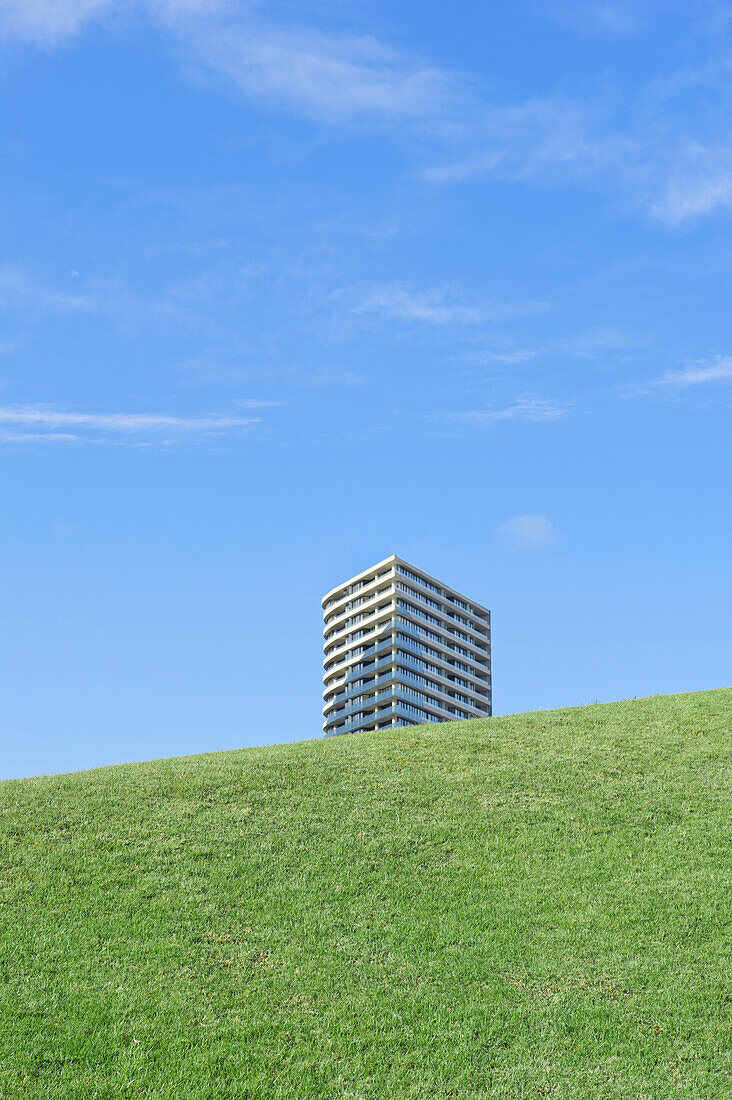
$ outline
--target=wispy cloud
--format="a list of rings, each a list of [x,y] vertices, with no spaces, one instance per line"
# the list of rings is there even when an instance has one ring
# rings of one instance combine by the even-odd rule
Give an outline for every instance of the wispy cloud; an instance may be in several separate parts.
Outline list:
[[[672,73],[637,90],[633,99],[601,91],[594,100],[578,100],[554,94],[496,108],[487,105],[480,122],[463,144],[464,152],[422,169],[422,179],[439,184],[456,184],[491,178],[551,185],[579,181],[620,197],[625,208],[638,210],[672,229],[732,207],[732,105],[726,60]]]
[[[697,143],[687,146],[669,178],[662,186],[658,195],[651,203],[650,208],[653,215],[670,226],[676,227],[723,209],[732,208],[732,152],[729,145],[719,148],[702,146]]]
[[[4,0],[0,9],[0,36],[7,38],[11,37],[45,46],[54,45],[78,33],[85,24],[101,15],[112,7],[112,0]]]
[[[718,382],[732,382],[732,356],[715,358],[712,362],[704,361],[690,364],[681,369],[670,371],[657,380],[656,385],[680,389]]]
[[[291,30],[251,21],[245,26],[227,25],[208,29],[196,36],[195,49],[197,59],[231,80],[243,93],[319,121],[342,125],[355,119],[408,120],[434,123],[461,98],[459,78],[413,58],[372,38],[329,34],[307,27]]]
[[[508,406],[498,409],[482,409],[443,414],[450,419],[479,427],[502,421],[511,420],[538,422],[556,421],[567,416],[569,412],[569,406],[534,393],[525,393]]]
[[[340,124],[356,119],[411,120],[435,126],[442,116],[464,101],[464,78],[433,66],[371,36],[328,33],[311,26],[285,26],[261,17],[258,4],[247,1],[233,4],[224,0],[4,0],[0,12],[0,37],[13,37],[45,46],[56,45],[78,34],[86,24],[107,16],[126,17],[142,12],[162,23],[188,47],[191,61],[232,82],[244,94],[319,121]]]
[[[178,367],[182,385],[194,388],[213,384],[238,387],[245,383],[258,385],[275,383],[301,387],[354,386],[363,383],[363,377],[341,363],[264,363],[256,350],[233,347],[208,349],[181,362]]]
[[[504,340],[487,349],[474,354],[471,361],[476,365],[500,364],[518,365],[542,358],[555,357],[589,360],[610,357],[624,357],[648,345],[648,340],[619,329],[605,328],[596,328],[568,336],[561,337],[531,346],[520,346]]]
[[[52,286],[37,278],[19,265],[6,262],[0,265],[0,311],[30,318],[81,316],[107,318],[123,328],[131,329],[143,327],[170,328],[213,327],[211,302],[234,298],[241,293],[242,276],[235,271],[207,271],[197,277],[172,283],[156,295],[137,293],[117,278],[93,278],[78,286],[75,277],[73,290]]]
[[[467,155],[440,165],[427,166],[421,173],[423,179],[437,183],[460,183],[493,175],[528,180],[539,175],[557,179],[561,171],[589,172],[616,160],[622,147],[628,144],[629,138],[600,136],[598,130],[603,112],[599,105],[578,101],[562,95],[551,95],[497,107],[485,103],[478,127],[470,136]]]
[[[588,34],[597,35],[608,35],[614,37],[626,37],[636,33],[640,29],[647,14],[647,3],[642,0],[554,0],[554,2],[544,2],[539,6],[542,13],[562,24]]]
[[[629,210],[639,211],[672,229],[732,208],[732,96],[725,50],[709,51],[709,59],[695,68],[683,68],[625,91],[598,84],[597,94],[578,99],[548,91],[517,102],[498,103],[488,97],[475,75],[451,71],[371,36],[332,31],[274,16],[269,7],[247,0],[0,0],[0,37],[21,39],[49,47],[70,39],[92,20],[133,18],[142,12],[178,40],[190,71],[236,87],[243,96],[316,122],[338,127],[386,126],[420,138],[431,161],[419,173],[425,181],[444,185],[491,178],[553,186],[578,181],[612,195]],[[618,36],[637,32],[653,6],[638,0],[598,0],[584,4],[560,0],[546,9],[555,19],[580,29]],[[690,28],[703,16],[689,10]]]
[[[96,312],[99,306],[90,295],[56,289],[45,285],[32,278],[25,269],[16,264],[5,262],[0,265],[0,310],[58,314],[86,312]]]
[[[0,0],[0,38],[12,38],[45,47],[55,46],[75,36],[87,25],[109,15],[129,17],[142,10],[164,20],[173,20],[196,14],[210,14],[225,7],[227,0]]]
[[[557,535],[554,527],[544,514],[523,514],[518,515],[498,524],[498,533],[513,545],[520,547],[536,548],[544,546],[556,541]]]
[[[335,296],[336,300],[344,302],[352,315],[434,326],[467,326],[482,325],[489,322],[521,317],[546,310],[549,306],[544,302],[534,301],[513,303],[467,300],[456,287],[447,287],[416,290],[401,284],[382,284],[363,288],[352,288]]]
[[[454,184],[490,177],[555,185],[575,180],[616,193],[625,203],[673,229],[732,206],[732,104],[726,59],[713,56],[696,67],[684,67],[639,86],[630,95],[602,86],[594,97],[579,99],[555,92],[504,105],[489,101],[473,76],[442,70],[372,38],[331,35],[307,27],[291,30],[251,19],[244,24],[212,21],[192,34],[190,20],[173,23],[203,64],[234,82],[243,93],[313,119],[339,125],[378,119],[438,140],[446,158],[421,169],[422,178],[433,183]],[[636,33],[647,13],[645,3],[603,2],[564,5],[566,18],[585,29],[618,35]]]
[[[0,442],[49,443],[115,442],[140,446],[165,445],[198,442],[228,434],[238,434],[251,430],[260,422],[258,418],[228,415],[182,416],[163,414],[106,412],[86,412],[39,405],[17,405],[13,406],[0,406]],[[254,400],[238,404],[242,407],[257,408],[271,403]]]

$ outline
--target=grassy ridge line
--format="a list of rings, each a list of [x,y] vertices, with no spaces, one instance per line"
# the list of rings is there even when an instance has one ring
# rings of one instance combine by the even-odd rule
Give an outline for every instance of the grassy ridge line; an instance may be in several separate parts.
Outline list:
[[[123,768],[135,768],[162,765],[169,761],[182,762],[201,761],[211,757],[218,758],[245,753],[266,755],[279,750],[298,749],[302,746],[323,746],[324,736],[320,734],[314,738],[229,750],[221,750],[170,757],[160,757],[99,766],[78,771],[58,773],[43,773],[33,776],[0,780],[0,792],[3,784],[30,783],[49,780],[71,778]],[[549,718],[553,715],[559,716],[561,720],[576,713],[583,713],[589,710],[600,711],[604,708],[615,708],[661,701],[670,703],[690,699],[727,693],[732,698],[732,687],[696,692],[689,692],[641,697],[614,702],[596,703],[502,715],[489,719],[490,723],[509,722],[516,720],[529,721],[535,718]],[[462,729],[484,719],[464,720],[410,728],[431,732],[438,728],[442,731],[456,727]],[[384,734],[395,733],[400,739],[408,727],[401,727],[394,731],[381,730],[371,735],[380,739]]]
[[[731,691],[723,690],[181,758],[0,785],[0,1065],[0,1095],[11,1097],[251,1098],[370,1097],[723,1097],[731,1095],[728,975]]]

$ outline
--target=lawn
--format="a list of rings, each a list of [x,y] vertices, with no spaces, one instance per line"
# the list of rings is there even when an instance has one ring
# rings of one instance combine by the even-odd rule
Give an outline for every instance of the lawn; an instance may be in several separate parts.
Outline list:
[[[20,1100],[219,1100],[569,1098],[721,1100],[732,1096],[730,930],[732,906],[730,781],[732,690],[721,690],[173,759],[0,784],[0,1096]]]

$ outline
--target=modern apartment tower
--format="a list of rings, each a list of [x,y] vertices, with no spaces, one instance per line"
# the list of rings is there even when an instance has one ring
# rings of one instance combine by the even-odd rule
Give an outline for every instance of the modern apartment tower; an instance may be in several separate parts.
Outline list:
[[[491,715],[491,668],[490,611],[394,555],[329,591],[322,600],[324,619],[324,733],[330,735],[433,722]]]

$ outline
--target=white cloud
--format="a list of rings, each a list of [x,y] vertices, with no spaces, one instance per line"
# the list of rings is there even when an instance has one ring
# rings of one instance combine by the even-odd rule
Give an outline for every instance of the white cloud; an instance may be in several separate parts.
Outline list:
[[[585,360],[591,360],[613,356],[624,356],[646,346],[649,341],[618,329],[596,328],[570,336],[561,337],[533,346],[516,346],[505,340],[472,356],[471,360],[474,365],[485,365],[495,363],[510,364],[521,364],[545,357],[556,356]]]
[[[341,363],[329,363],[320,361],[316,363],[273,363],[257,349],[234,344],[228,347],[210,347],[198,354],[183,360],[178,366],[183,386],[202,387],[213,384],[238,387],[243,384],[254,385],[281,383],[298,387],[355,386],[363,383],[363,377]]]
[[[52,432],[28,432],[8,430],[0,428],[0,443],[39,444],[77,444],[85,441],[83,436],[72,433]]]
[[[586,16],[588,29],[601,33],[609,33],[613,35],[624,36],[635,33],[639,29],[640,23],[639,14],[641,5],[638,0],[633,0],[634,3],[604,2],[582,5]]]
[[[556,532],[551,522],[543,514],[521,514],[513,517],[499,524],[498,529],[499,533],[515,546],[537,548],[550,544],[556,540]]]
[[[0,440],[7,442],[42,443],[69,443],[115,441],[139,445],[165,444],[199,441],[230,433],[239,433],[250,430],[260,422],[257,418],[226,415],[193,416],[189,417],[163,414],[131,413],[90,413],[37,405],[19,405],[15,406],[0,406]],[[272,403],[267,402],[252,401],[242,403],[251,409]]]
[[[400,284],[386,284],[373,286],[364,290],[352,290],[338,297],[352,300],[348,309],[353,315],[371,316],[408,323],[419,323],[437,326],[462,326],[481,325],[491,321],[501,320],[524,316],[545,310],[548,304],[542,302],[505,303],[497,302],[464,301],[457,290],[449,287],[424,290],[415,290]]]
[[[553,353],[584,359],[592,359],[612,353],[623,353],[635,351],[647,345],[647,340],[618,329],[596,328],[571,336],[561,337],[546,344],[546,350]]]
[[[58,45],[78,34],[86,25],[107,15],[132,16],[141,9],[145,9],[155,16],[170,21],[188,15],[213,13],[228,6],[225,0],[143,0],[0,0],[0,38],[19,40],[46,47]]]
[[[672,170],[671,177],[663,186],[659,195],[651,202],[651,211],[655,217],[671,226],[676,227],[723,209],[732,207],[732,154],[728,148],[721,150],[696,146],[694,151],[687,151],[681,163]]]
[[[24,269],[17,265],[6,262],[0,265],[0,310],[10,311],[17,310],[41,313],[61,314],[79,312],[96,312],[96,306],[90,295],[61,291],[44,285],[31,278]]]
[[[326,34],[310,28],[287,30],[258,23],[248,25],[211,27],[196,36],[195,53],[199,59],[230,79],[244,93],[314,119],[340,124],[359,118],[434,120],[459,98],[459,81],[448,73],[410,58],[373,38]]]
[[[87,24],[104,16],[132,17],[141,11],[164,25],[186,44],[194,61],[233,82],[244,94],[319,121],[340,124],[359,118],[428,121],[431,125],[464,99],[462,78],[430,65],[372,37],[329,33],[307,26],[288,28],[256,17],[254,3],[217,0],[7,0],[0,0],[0,37],[19,39],[45,46],[57,45],[77,34]]]
[[[643,0],[563,0],[556,0],[548,5],[545,0],[540,7],[543,14],[548,14],[558,22],[585,33],[623,37],[634,34],[640,29],[646,6]]]
[[[506,420],[520,420],[538,422],[554,421],[566,417],[569,410],[567,406],[533,393],[525,393],[510,405],[501,409],[473,410],[467,412],[447,414],[450,419],[478,426]]]
[[[32,276],[22,267],[7,262],[0,265],[0,312],[23,315],[34,319],[51,316],[84,315],[109,318],[123,328],[211,326],[210,304],[225,291],[235,295],[238,285],[236,273],[228,273],[226,278],[214,272],[169,286],[157,297],[133,292],[118,280],[105,278],[89,280],[79,287],[79,280],[75,278],[73,292],[46,284]]]
[[[619,196],[626,205],[671,228],[732,208],[732,134],[728,63],[723,48],[709,52],[709,60],[634,87],[628,95],[604,87],[584,102],[560,95],[545,95],[502,106],[488,100],[474,77],[441,68],[370,36],[334,33],[311,26],[291,26],[266,15],[268,9],[252,0],[0,0],[0,35],[52,47],[76,35],[91,21],[131,19],[143,13],[178,39],[193,70],[225,80],[246,96],[309,119],[339,126],[379,123],[440,142],[442,154],[420,172],[423,180],[450,185],[490,177],[559,185],[576,180]],[[653,7],[642,0],[596,0],[587,4],[556,0],[553,16],[578,28],[614,35],[632,34]],[[703,19],[692,12],[688,17],[692,28]]]
[[[485,105],[469,142],[472,148],[466,157],[423,169],[421,177],[435,183],[459,183],[494,175],[505,178],[529,180],[538,176],[557,179],[570,170],[574,173],[590,173],[614,163],[631,143],[629,137],[604,135],[598,130],[604,113],[598,106],[557,95],[533,98],[524,102],[497,107]]]
[[[633,98],[603,93],[595,100],[580,101],[556,95],[495,108],[487,105],[463,146],[462,154],[424,168],[420,174],[424,180],[447,185],[492,178],[556,185],[575,180],[618,194],[628,209],[641,210],[661,224],[675,228],[732,207],[732,107],[726,61],[679,70],[636,90]]]
[[[715,382],[732,382],[732,356],[718,358],[711,362],[699,362],[690,364],[680,370],[670,371],[658,380],[656,385],[668,386],[678,388],[683,388]]]
[[[41,45],[53,45],[78,33],[84,25],[112,8],[114,0],[0,0],[0,37],[15,38]]]

